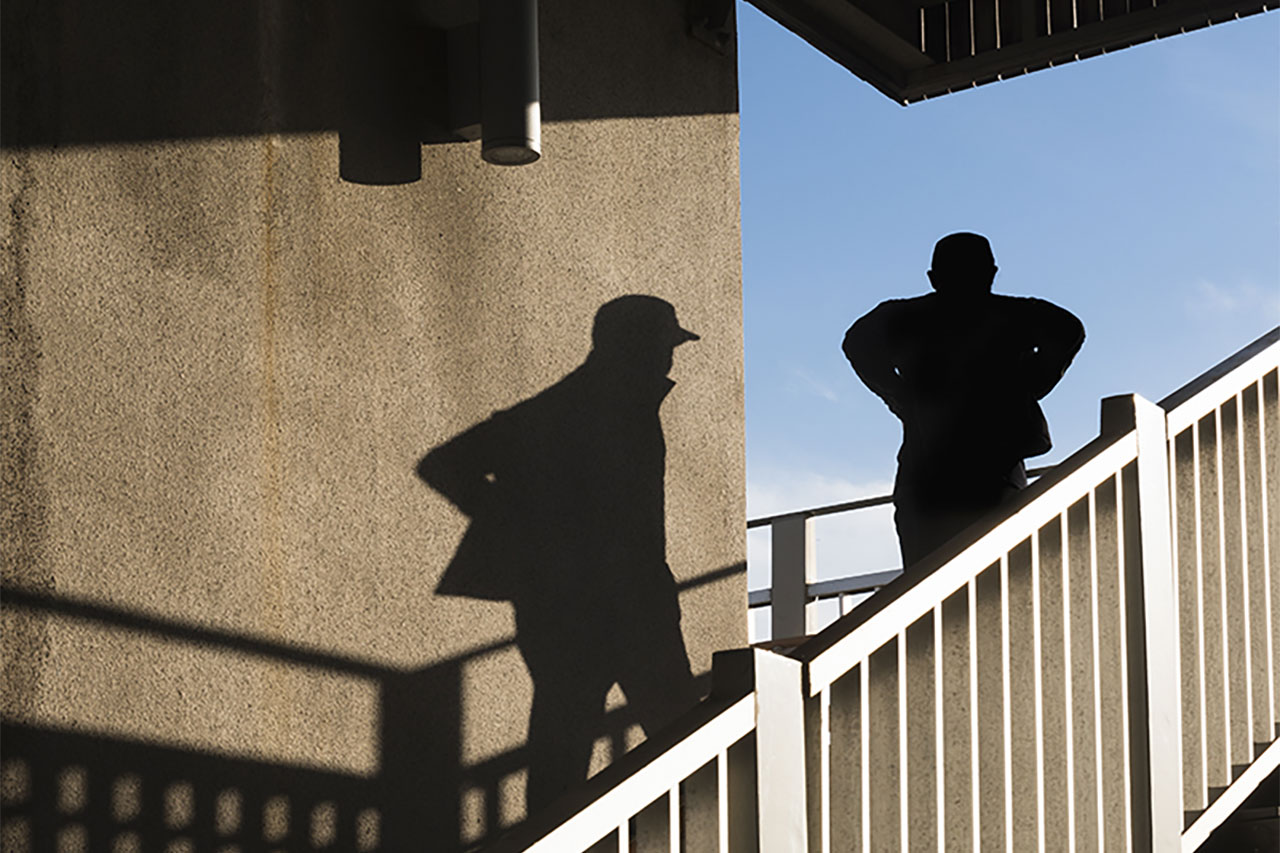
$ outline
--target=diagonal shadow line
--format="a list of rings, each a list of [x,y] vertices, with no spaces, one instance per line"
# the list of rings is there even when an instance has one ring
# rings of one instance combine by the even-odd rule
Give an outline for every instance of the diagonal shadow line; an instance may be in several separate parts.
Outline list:
[[[262,657],[332,670],[375,679],[412,671],[408,668],[390,667],[371,660],[296,646],[216,628],[199,626],[169,618],[129,611],[115,606],[34,591],[4,583],[0,588],[0,598],[6,605],[49,611],[73,618],[107,623],[172,640],[179,640],[201,645],[217,646]],[[682,582],[676,586],[679,592],[695,589],[746,572],[746,563],[735,563]],[[514,639],[505,639],[470,649],[452,659],[458,662],[485,656],[514,645]]]
[[[107,623],[172,640],[181,640],[202,645],[218,646],[254,655],[373,678],[380,678],[404,671],[367,660],[284,644],[215,628],[202,627],[166,618],[128,611],[113,606],[35,592],[5,584],[0,587],[0,598],[6,606],[16,606],[49,611],[73,618]],[[488,653],[511,643],[504,641],[473,651],[475,655]]]

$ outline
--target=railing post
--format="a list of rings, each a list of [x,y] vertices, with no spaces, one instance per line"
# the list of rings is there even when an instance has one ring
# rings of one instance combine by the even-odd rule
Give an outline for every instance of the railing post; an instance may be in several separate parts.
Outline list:
[[[771,594],[771,637],[775,639],[804,636],[807,632],[806,611],[808,584],[814,580],[815,572],[812,522],[806,513],[798,513],[777,519],[771,523],[772,567]]]
[[[757,706],[756,730],[759,834],[759,850],[765,853],[808,853],[808,835],[806,795],[805,692],[803,678],[803,664],[799,661],[770,651],[754,649],[755,691]]]
[[[1133,394],[1102,400],[1102,433],[1115,435],[1136,428],[1138,449],[1136,474],[1123,479],[1126,580],[1125,596],[1128,630],[1130,738],[1132,781],[1133,849],[1138,852],[1180,850],[1182,825],[1182,753],[1176,586],[1172,553],[1166,414],[1159,406]]]

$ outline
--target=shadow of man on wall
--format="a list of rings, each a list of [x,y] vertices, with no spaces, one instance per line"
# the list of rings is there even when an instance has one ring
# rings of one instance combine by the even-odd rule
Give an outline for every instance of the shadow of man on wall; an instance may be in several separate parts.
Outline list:
[[[603,304],[594,318],[591,350],[584,363],[551,387],[493,416],[430,451],[418,464],[419,476],[472,520],[437,588],[437,594],[513,602],[518,646],[534,685],[528,740],[527,809],[531,815],[586,778],[594,739],[603,729],[606,695],[617,683],[635,717],[649,736],[698,701],[681,630],[677,589],[666,559],[664,490],[666,449],[659,409],[675,384],[669,377],[675,347],[700,337],[680,327],[672,304],[651,296],[627,295]]]

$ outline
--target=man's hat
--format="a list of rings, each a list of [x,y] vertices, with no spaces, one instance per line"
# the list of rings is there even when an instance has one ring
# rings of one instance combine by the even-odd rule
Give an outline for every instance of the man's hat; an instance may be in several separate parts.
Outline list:
[[[626,342],[659,343],[673,347],[685,342],[699,340],[701,336],[680,326],[673,306],[665,300],[651,296],[634,294],[616,298],[602,305],[596,313],[593,326],[592,339],[594,346],[608,346]]]

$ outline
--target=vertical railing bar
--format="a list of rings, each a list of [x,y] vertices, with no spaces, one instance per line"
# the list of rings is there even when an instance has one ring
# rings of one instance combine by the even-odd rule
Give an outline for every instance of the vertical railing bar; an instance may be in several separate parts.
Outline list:
[[[1105,815],[1103,791],[1104,777],[1102,758],[1102,706],[1100,648],[1098,559],[1096,489],[1090,489],[1088,497],[1089,517],[1089,551],[1091,606],[1091,647],[1093,691],[1095,786],[1098,844],[1099,851],[1105,849]]]
[[[976,55],[976,19],[974,5],[974,0],[968,0],[969,12],[969,56]]]
[[[1127,564],[1124,543],[1126,539],[1124,477],[1118,471],[1115,477],[1116,494],[1117,591],[1119,614],[1119,662],[1129,661],[1127,615],[1128,601],[1126,595],[1128,573],[1131,569]],[[1123,756],[1121,762],[1123,787],[1125,828],[1124,826],[1125,850],[1133,849],[1131,760],[1130,745],[1130,715],[1128,665],[1120,665],[1121,707]],[[1172,453],[1172,441],[1169,446]]]
[[[921,6],[919,15],[920,23],[920,49],[921,53],[927,53],[925,11],[923,6]]]
[[[623,821],[618,827],[617,831],[618,849],[618,853],[629,853],[630,849],[630,835],[629,828],[630,818]]]
[[[1045,821],[1045,777],[1043,692],[1040,601],[1040,530],[1034,530],[1031,539],[1031,576],[1034,689],[1035,758],[1036,762],[1036,806],[1038,850],[1046,850]]]
[[[906,850],[909,844],[908,785],[908,731],[907,708],[907,632],[905,626],[898,634],[897,686],[898,696],[897,700],[899,744],[899,797],[900,849]]]
[[[976,628],[977,624],[977,583],[976,576],[967,582],[968,616],[967,624],[968,642],[968,656],[970,747],[969,752],[971,769],[970,790],[970,800],[972,816],[973,851],[981,850],[980,763],[978,713],[978,680]]]
[[[1194,421],[1191,427],[1192,443],[1193,510],[1194,522],[1195,567],[1197,592],[1197,664],[1199,668],[1198,690],[1200,742],[1200,781],[1198,796],[1207,797],[1209,772],[1208,763],[1208,701],[1206,680],[1207,670],[1205,630],[1204,564],[1201,475],[1200,425]]]
[[[994,0],[994,16],[995,38],[995,49],[998,50],[1002,48],[1001,16],[1000,15],[1001,4],[1000,0]]]
[[[945,752],[944,721],[944,696],[942,666],[943,653],[942,606],[939,604],[933,608],[934,687],[935,757],[936,837],[938,846],[938,853],[946,853],[945,841],[946,837]]]
[[[1126,402],[1137,432],[1138,454],[1136,472],[1138,541],[1141,564],[1141,600],[1134,609],[1142,621],[1140,660],[1132,661],[1136,671],[1142,672],[1143,684],[1134,686],[1134,700],[1141,704],[1144,725],[1133,732],[1146,741],[1140,751],[1145,779],[1143,795],[1144,823],[1139,829],[1150,833],[1150,844],[1155,851],[1178,850],[1184,816],[1183,785],[1181,766],[1181,689],[1171,651],[1179,646],[1173,592],[1175,579],[1171,556],[1170,497],[1168,475],[1167,417],[1161,408],[1133,394]]]
[[[1181,619],[1182,573],[1180,538],[1183,532],[1180,524],[1178,494],[1182,479],[1177,462],[1177,434],[1167,434],[1164,463],[1168,471],[1169,499],[1170,558],[1173,569],[1173,584],[1174,620],[1181,638],[1187,630]],[[1127,667],[1121,667],[1125,757],[1122,762],[1125,800],[1126,845],[1132,846],[1132,825],[1129,813],[1132,802],[1130,798],[1128,736],[1129,719],[1128,704]],[[1120,582],[1119,587],[1122,660],[1127,660],[1127,630],[1125,586],[1126,582],[1124,546],[1119,549]],[[1124,543],[1123,477],[1117,476],[1117,520],[1118,542]],[[1178,678],[1182,684],[1187,663],[1182,658],[1181,644],[1176,657]],[[1184,787],[1188,761],[1184,743],[1180,748]],[[1189,699],[1181,693],[1184,719]]]
[[[1252,663],[1252,645],[1253,641],[1250,579],[1251,569],[1249,557],[1246,497],[1247,493],[1244,435],[1246,428],[1242,395],[1239,391],[1232,399],[1236,412],[1236,445],[1240,532],[1240,559],[1244,629],[1244,671],[1247,743],[1249,763],[1255,758],[1254,741],[1253,701],[1254,691]]]
[[[669,853],[678,853],[682,852],[680,817],[680,784],[678,780],[668,791],[669,833]]]
[[[862,814],[861,825],[861,848],[864,853],[871,853],[870,825],[871,821],[870,802],[869,721],[869,655],[861,659],[859,665],[860,691],[859,699],[860,703],[859,724],[860,751],[861,799],[860,806]]]
[[[1001,627],[1003,738],[1004,775],[1003,780],[1005,826],[1005,843],[1006,853],[1013,853],[1012,740],[1012,728],[1011,651],[1009,608],[1009,556],[1007,552],[1001,556],[1000,570],[1001,592]]]
[[[1066,797],[1068,836],[1068,850],[1074,853],[1076,848],[1075,831],[1075,790],[1074,731],[1073,721],[1074,711],[1071,651],[1072,629],[1070,615],[1071,592],[1070,583],[1070,546],[1067,513],[1063,512],[1058,518],[1061,534],[1061,567],[1063,635],[1063,653],[1066,762]]]
[[[820,693],[820,784],[820,825],[821,853],[831,853],[832,796],[831,769],[831,760],[832,740],[830,718],[831,686],[827,685]]]
[[[1222,411],[1220,406],[1214,410],[1215,429],[1217,528],[1219,585],[1220,589],[1222,678],[1223,691],[1226,780],[1230,783],[1233,763],[1231,682],[1228,589],[1226,573],[1226,562],[1223,466],[1224,460],[1222,421]]]
[[[771,547],[771,640],[806,635],[808,626],[808,585],[815,579],[815,559],[812,520],[802,512],[775,519],[770,525]]]
[[[952,45],[950,21],[950,3],[948,2],[943,4],[944,23],[944,43],[946,48],[945,57],[947,62],[952,61]]]
[[[1280,544],[1270,542],[1268,518],[1270,509],[1268,495],[1269,483],[1267,475],[1268,470],[1266,454],[1267,423],[1263,382],[1260,378],[1255,384],[1257,388],[1259,433],[1258,437],[1259,447],[1261,504],[1260,509],[1263,528],[1259,531],[1262,544],[1262,565],[1265,581],[1263,585],[1265,606],[1267,665],[1268,678],[1267,683],[1268,704],[1273,733],[1277,722],[1275,686],[1275,669],[1279,652],[1273,645],[1272,605],[1270,576],[1271,558],[1271,548]]]
[[[718,832],[718,853],[730,853],[729,844],[729,811],[728,752],[727,748],[719,751],[716,758],[717,766],[717,810]]]

